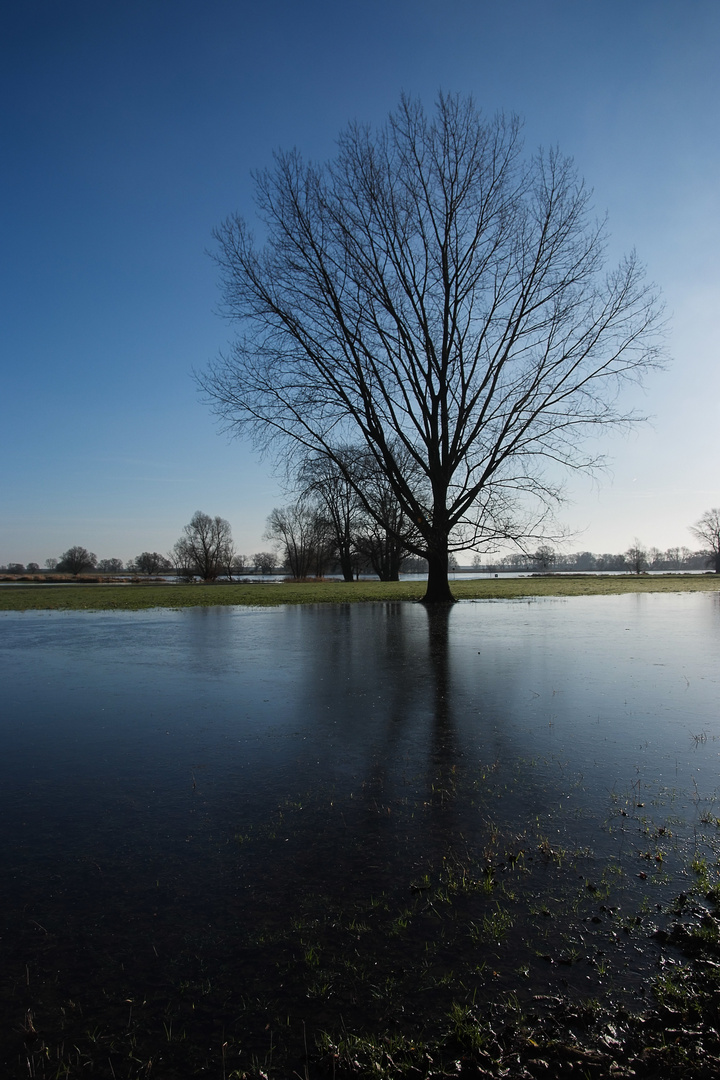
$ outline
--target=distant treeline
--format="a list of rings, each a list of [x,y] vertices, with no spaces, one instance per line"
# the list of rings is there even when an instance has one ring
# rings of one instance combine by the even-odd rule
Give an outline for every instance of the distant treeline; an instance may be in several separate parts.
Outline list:
[[[474,558],[473,567],[493,572],[511,571],[544,572],[609,572],[677,571],[684,570],[691,571],[704,570],[713,564],[712,554],[705,550],[691,550],[686,547],[673,547],[663,551],[655,547],[645,548],[637,542],[624,553],[608,553],[598,554],[588,551],[564,553],[544,544],[533,552],[516,552],[505,556],[493,563],[480,556]]]
[[[450,559],[450,569],[456,571],[467,569],[490,573],[513,572],[592,572],[695,571],[707,569],[712,562],[707,550],[691,550],[686,547],[676,547],[663,550],[653,547],[645,549],[637,545],[622,553],[597,554],[589,551],[563,553],[546,544],[531,552],[516,552],[491,561],[486,555],[476,554],[471,560],[459,562],[453,555]],[[24,564],[12,562],[0,567],[0,573],[11,575],[59,575],[63,573],[89,573],[134,575],[183,574],[183,570],[158,553],[144,553],[124,564],[120,558],[98,559],[91,555],[81,568],[70,567],[61,559],[47,559],[43,568],[35,561]],[[251,556],[234,555],[228,566],[221,569],[222,577],[291,572],[287,562],[275,553],[261,552]],[[405,557],[400,568],[402,573],[424,573],[427,569],[426,560],[416,557]],[[335,575],[341,572],[340,564],[331,562],[323,568],[326,574]]]

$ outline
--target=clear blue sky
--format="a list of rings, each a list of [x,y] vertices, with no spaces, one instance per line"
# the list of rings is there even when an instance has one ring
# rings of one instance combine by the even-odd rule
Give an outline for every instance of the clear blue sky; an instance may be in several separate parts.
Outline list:
[[[605,443],[614,469],[599,485],[571,476],[563,521],[582,532],[571,549],[623,551],[635,537],[660,548],[693,543],[686,526],[720,501],[718,318],[720,307],[720,4],[715,0],[350,0],[263,0],[114,0],[14,2],[0,4],[0,106],[2,262],[0,337],[0,561],[40,562],[78,543],[105,557],[131,558],[145,549],[167,552],[196,508],[229,519],[240,552],[260,550],[266,515],[284,500],[278,483],[247,445],[220,436],[190,377],[227,343],[232,331],[215,313],[218,297],[210,231],[231,212],[252,216],[250,170],[270,164],[273,149],[296,146],[316,160],[333,155],[336,135],[350,118],[381,123],[404,91],[432,106],[438,90],[472,94],[484,111],[513,110],[524,116],[527,147],[559,143],[594,189],[597,209],[608,212],[614,257],[635,246],[651,277],[662,286],[672,321],[670,371],[653,377],[638,407],[654,416],[653,425]]]

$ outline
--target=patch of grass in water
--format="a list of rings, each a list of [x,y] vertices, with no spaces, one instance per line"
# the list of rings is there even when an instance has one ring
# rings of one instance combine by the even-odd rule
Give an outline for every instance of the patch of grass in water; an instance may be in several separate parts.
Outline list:
[[[229,1080],[279,1080],[290,1076],[376,1078],[475,1076],[577,1075],[610,1080],[620,1063],[637,1076],[710,1077],[720,1070],[717,997],[720,992],[720,966],[715,959],[719,942],[708,921],[717,925],[720,889],[716,884],[704,895],[685,896],[676,906],[676,918],[697,923],[697,933],[666,936],[668,951],[650,1001],[640,1015],[608,1000],[567,992],[520,997],[502,986],[500,954],[490,956],[490,964],[447,963],[449,942],[473,931],[467,913],[488,904],[480,889],[456,889],[430,933],[435,949],[413,954],[388,952],[389,927],[409,914],[408,929],[427,912],[428,893],[445,888],[443,867],[431,866],[396,898],[347,898],[341,911],[330,904],[321,918],[311,903],[311,894],[296,897],[296,912],[262,959],[254,980],[242,968],[242,993],[234,992],[227,973],[184,979],[174,989],[169,970],[146,995],[100,993],[106,1008],[92,1011],[65,1001],[57,1017],[51,1017],[49,990],[41,991],[36,1004],[23,1005],[21,997],[32,997],[32,977],[13,1003],[25,1009],[18,1031],[18,1053],[8,1076],[114,1078],[222,1076]],[[567,975],[576,967],[584,972],[585,946],[582,935],[562,933],[556,962]],[[482,937],[514,930],[510,914],[493,899],[482,924]],[[293,995],[292,1015],[274,993],[272,958],[284,953],[279,970]],[[478,880],[478,873],[455,853],[451,859],[457,880]],[[353,944],[360,921],[373,929],[362,955]],[[599,955],[593,968],[601,979],[606,976],[606,958]],[[528,980],[531,965],[514,966],[515,975]],[[551,857],[542,863],[557,876],[563,870]],[[707,914],[704,923],[695,910],[702,899]]]

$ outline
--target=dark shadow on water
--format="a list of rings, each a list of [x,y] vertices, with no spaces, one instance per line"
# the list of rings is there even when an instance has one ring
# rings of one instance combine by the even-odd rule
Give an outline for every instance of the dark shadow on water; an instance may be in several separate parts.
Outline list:
[[[428,642],[428,663],[432,678],[430,691],[433,699],[432,740],[428,757],[428,786],[431,793],[431,804],[441,812],[442,822],[448,832],[457,825],[449,811],[454,800],[455,784],[460,755],[454,731],[450,659],[450,623],[454,609],[452,605],[426,605],[424,609],[427,620]]]

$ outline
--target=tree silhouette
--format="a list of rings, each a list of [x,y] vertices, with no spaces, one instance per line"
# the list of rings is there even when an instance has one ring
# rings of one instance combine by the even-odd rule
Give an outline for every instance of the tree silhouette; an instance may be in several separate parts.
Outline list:
[[[440,95],[434,117],[405,97],[380,131],[353,123],[340,136],[337,158],[323,167],[305,163],[297,151],[278,155],[273,169],[256,175],[256,201],[266,246],[258,249],[246,221],[234,215],[215,231],[225,314],[239,326],[233,348],[197,379],[226,430],[251,436],[257,447],[289,462],[295,449],[324,454],[337,462],[338,447],[362,443],[389,482],[403,512],[419,530],[411,551],[429,561],[426,601],[449,602],[448,552],[486,546],[494,541],[542,535],[542,521],[560,497],[560,487],[545,467],[593,468],[598,459],[580,451],[581,439],[603,427],[640,419],[618,405],[617,390],[659,362],[661,320],[658,298],[633,254],[606,270],[604,226],[592,218],[588,194],[571,161],[554,150],[524,159],[517,118],[483,119],[470,99]]]

